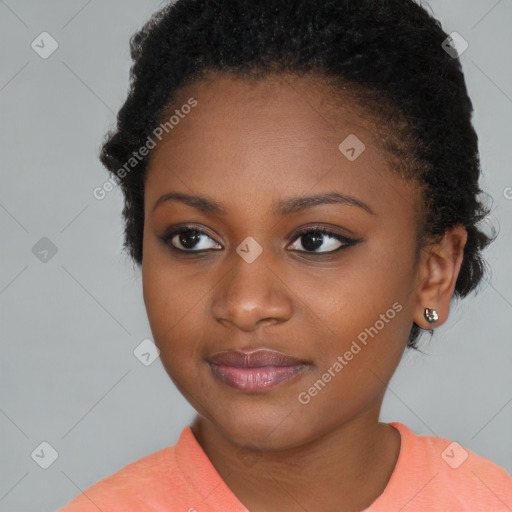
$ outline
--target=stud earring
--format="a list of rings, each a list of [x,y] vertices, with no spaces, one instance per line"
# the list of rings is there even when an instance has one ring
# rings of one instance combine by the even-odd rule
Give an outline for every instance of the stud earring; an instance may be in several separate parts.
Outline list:
[[[424,315],[426,319],[429,323],[435,322],[439,319],[438,314],[436,310],[435,309],[425,308],[424,313]],[[433,329],[428,330],[432,336],[433,333]]]

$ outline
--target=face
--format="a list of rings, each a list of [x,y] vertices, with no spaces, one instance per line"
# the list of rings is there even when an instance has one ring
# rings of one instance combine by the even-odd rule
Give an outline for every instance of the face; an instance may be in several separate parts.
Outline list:
[[[346,422],[368,417],[377,422],[384,391],[402,356],[413,321],[416,268],[415,252],[418,198],[415,189],[389,172],[386,158],[374,141],[377,129],[347,105],[333,108],[328,90],[305,78],[273,77],[257,82],[219,76],[183,89],[173,103],[181,118],[152,152],[145,187],[145,213],[142,274],[144,299],[152,332],[163,363],[172,380],[197,411],[213,423],[226,438],[239,445],[249,442],[261,449],[283,449],[311,441]],[[229,374],[239,385],[233,385],[220,378],[209,363],[214,353],[226,351],[253,351],[259,349],[277,350],[299,361],[303,365],[264,371],[257,387],[240,384],[246,368]],[[192,109],[182,108],[192,96],[198,102]],[[266,387],[261,381],[277,377],[278,383]],[[310,196],[325,196],[315,201],[299,200]]]

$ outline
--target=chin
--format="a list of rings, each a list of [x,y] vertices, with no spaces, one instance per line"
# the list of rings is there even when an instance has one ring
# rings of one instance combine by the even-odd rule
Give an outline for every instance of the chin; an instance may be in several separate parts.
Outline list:
[[[256,412],[242,414],[232,410],[229,416],[211,419],[214,424],[224,437],[234,444],[242,448],[249,446],[254,449],[265,451],[275,451],[289,449],[306,442],[311,433],[305,432],[304,425],[298,430],[296,419],[289,412],[278,414],[270,414],[265,417]]]

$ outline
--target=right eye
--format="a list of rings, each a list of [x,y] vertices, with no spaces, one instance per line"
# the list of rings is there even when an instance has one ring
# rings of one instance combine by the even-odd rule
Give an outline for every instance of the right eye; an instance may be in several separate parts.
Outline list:
[[[199,229],[186,226],[183,226],[162,237],[162,239],[166,244],[170,245],[176,250],[184,252],[199,252],[213,249],[216,250],[221,246],[211,238],[206,232]],[[217,247],[210,247],[204,238],[212,240]]]

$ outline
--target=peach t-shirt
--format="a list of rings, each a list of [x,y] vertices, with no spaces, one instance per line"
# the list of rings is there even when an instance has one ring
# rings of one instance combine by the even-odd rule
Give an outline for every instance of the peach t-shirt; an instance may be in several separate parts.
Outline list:
[[[393,473],[383,493],[364,512],[457,512],[461,511],[504,512],[512,510],[512,478],[503,468],[450,440],[433,436],[417,435],[402,423],[394,422],[389,423],[401,433],[401,445],[399,457]],[[188,425],[182,431],[176,444],[139,459],[91,486],[57,512],[248,512],[247,508],[242,504],[223,481],[195,438]]]

